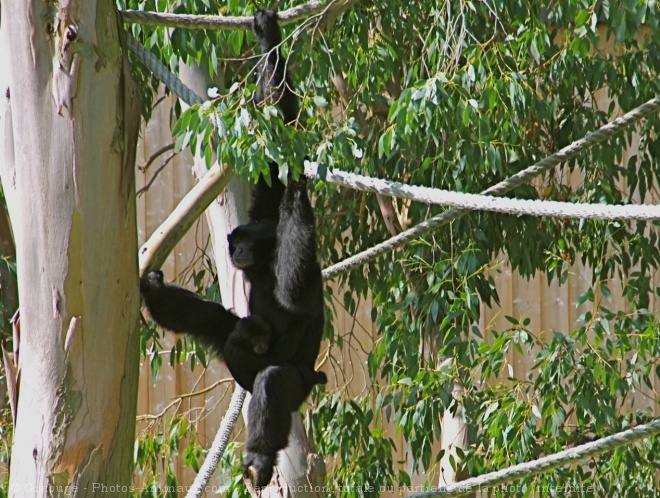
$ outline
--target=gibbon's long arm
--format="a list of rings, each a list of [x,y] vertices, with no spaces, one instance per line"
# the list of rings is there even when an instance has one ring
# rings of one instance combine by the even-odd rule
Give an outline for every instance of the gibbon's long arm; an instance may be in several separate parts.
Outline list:
[[[179,333],[187,333],[197,340],[209,347],[218,355],[223,356],[224,349],[228,336],[234,329],[239,318],[216,302],[205,300],[196,294],[183,288],[164,283],[162,271],[150,271],[140,279],[140,290],[153,320],[166,329]]]
[[[306,180],[303,176],[298,182],[290,178],[280,208],[280,220],[278,225],[277,238],[276,285],[275,294],[280,304],[286,309],[294,314],[307,315],[323,309],[322,280],[320,267],[317,260],[316,245],[315,218],[306,188]]]

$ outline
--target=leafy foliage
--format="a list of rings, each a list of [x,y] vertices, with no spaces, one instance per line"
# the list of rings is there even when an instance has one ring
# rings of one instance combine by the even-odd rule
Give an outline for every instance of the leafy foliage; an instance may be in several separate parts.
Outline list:
[[[441,412],[462,406],[473,433],[458,469],[471,476],[544,455],[642,423],[658,411],[658,317],[653,311],[658,298],[658,224],[547,219],[474,212],[460,218],[428,240],[419,241],[341,277],[339,284],[349,290],[338,305],[354,315],[360,301],[370,296],[377,333],[366,362],[371,385],[356,398],[344,388],[315,399],[313,425],[321,452],[332,462],[327,481],[369,496],[364,486],[409,485],[415,471],[437,469]],[[254,39],[250,33],[131,29],[175,69],[178,58],[206,63],[210,75],[218,78],[220,98],[182,113],[176,126],[178,150],[191,146],[232,165],[243,178],[257,179],[271,159],[279,162],[283,178],[289,170],[297,174],[306,155],[324,165],[419,185],[477,193],[603,125],[619,111],[627,111],[660,93],[660,16],[654,2],[564,0],[546,5],[518,0],[440,2],[395,0],[386,4],[359,1],[333,21],[313,17],[285,31],[290,66],[302,104],[299,128],[284,126],[275,108],[251,105]],[[516,197],[610,203],[657,201],[660,146],[660,119],[653,115],[635,130],[629,130],[583,154],[544,177],[513,192]],[[315,183],[321,259],[327,264],[356,253],[441,210],[426,205],[387,201],[320,182]],[[557,470],[523,482],[514,489],[493,489],[492,495],[623,496],[655,496],[659,440],[655,438],[576,467]],[[558,285],[566,285],[572,273],[589,285],[576,304],[585,311],[576,324],[542,334],[528,316],[509,316],[509,329],[496,330],[493,324],[479,328],[484,306],[500,303],[494,277],[503,263],[526,278],[541,272]],[[140,9],[242,14],[253,8],[246,2],[189,2],[174,4],[139,3]],[[379,428],[386,420],[395,425],[407,446],[408,464],[394,462],[394,440]],[[535,359],[534,368],[521,373],[509,362],[511,350]],[[624,296],[625,304],[611,310],[612,295]],[[342,337],[335,337],[334,351],[345,347]],[[450,388],[456,381],[463,386],[460,396]],[[652,393],[644,405],[636,404],[643,393]]]
[[[338,393],[332,396],[325,397],[317,404],[314,419],[315,433],[320,442],[319,451],[324,455],[333,455],[334,466],[332,483],[328,490],[329,494],[336,496],[358,496],[362,497],[379,496],[381,488],[392,486],[394,477],[393,472],[392,451],[395,447],[394,443],[381,429],[372,427],[377,421],[373,419],[377,413],[366,404],[366,407],[355,401],[342,401]]]
[[[187,417],[170,416],[158,429],[144,431],[135,442],[135,459],[137,476],[142,479],[142,485],[136,496],[143,497],[154,497],[158,496],[173,497],[179,496],[179,486],[177,479],[175,456],[179,454],[179,445],[183,446],[183,459],[186,465],[197,471],[199,470],[197,463],[202,453],[202,448],[194,442],[194,430],[189,424]],[[158,475],[164,474],[164,483],[158,480]],[[190,438],[185,442],[181,440],[185,438]]]

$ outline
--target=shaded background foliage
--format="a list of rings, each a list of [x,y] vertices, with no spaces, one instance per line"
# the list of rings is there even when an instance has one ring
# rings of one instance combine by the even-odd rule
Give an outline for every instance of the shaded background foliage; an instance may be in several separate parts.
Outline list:
[[[454,402],[447,386],[457,379],[465,386],[461,400],[473,436],[462,461],[468,475],[480,474],[603,436],[649,419],[653,411],[630,402],[643,386],[657,395],[650,403],[658,414],[658,322],[652,299],[660,294],[654,276],[658,267],[658,223],[564,220],[472,212],[435,233],[339,278],[344,307],[352,313],[366,295],[374,299],[372,316],[379,334],[369,355],[370,390],[357,400],[340,391],[317,393],[312,402],[312,429],[320,450],[330,461],[328,482],[357,488],[369,482],[376,491],[361,489],[359,495],[376,495],[380,486],[406,485],[416,469],[432,470],[441,456],[433,447],[440,434],[440,414]],[[271,159],[298,175],[306,155],[323,165],[408,183],[475,193],[515,173],[660,93],[660,19],[655,2],[561,0],[541,7],[534,2],[503,0],[441,2],[396,0],[388,3],[359,1],[335,19],[315,17],[284,29],[288,61],[302,105],[299,128],[285,127],[275,109],[251,106],[255,43],[252,33],[130,28],[133,33],[176,72],[179,59],[205,64],[218,83],[220,99],[181,114],[175,128],[178,149],[204,142],[210,162],[212,149],[244,178],[257,179]],[[637,128],[638,138],[629,130],[510,194],[520,198],[613,203],[658,201],[660,122],[656,114]],[[443,208],[392,201],[314,181],[320,256],[325,266],[374,245],[400,230],[441,212]],[[539,272],[563,284],[577,264],[586,268],[589,290],[577,300],[587,310],[572,329],[555,331],[550,339],[541,338],[527,317],[510,317],[508,330],[478,329],[482,303],[497,305],[498,296],[493,277],[503,258],[514,271],[529,278]],[[557,495],[628,496],[632,489],[642,497],[657,494],[658,438],[574,468],[560,469],[523,482],[514,491],[492,490],[493,494],[527,495],[544,488]],[[125,7],[185,13],[245,15],[254,11],[250,1],[121,2]],[[392,421],[405,438],[411,458],[403,471],[393,461],[393,436],[379,429],[383,421]],[[505,357],[513,349],[536,358],[533,370],[517,378]],[[626,297],[626,309],[609,309],[612,292]],[[136,63],[147,95],[155,81]],[[341,345],[329,319],[327,337]],[[217,148],[209,140],[216,132],[220,139]],[[282,1],[280,11],[296,4]],[[625,163],[626,148],[635,151]]]

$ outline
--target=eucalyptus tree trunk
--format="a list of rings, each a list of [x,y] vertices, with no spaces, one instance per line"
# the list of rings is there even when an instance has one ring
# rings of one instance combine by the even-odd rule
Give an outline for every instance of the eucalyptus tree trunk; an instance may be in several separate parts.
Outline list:
[[[128,496],[131,483],[138,367],[138,324],[137,245],[134,188],[134,158],[139,120],[139,100],[120,43],[121,26],[113,0],[84,1],[3,0],[0,48],[2,59],[0,171],[16,239],[20,309],[19,392],[10,471],[10,496]]]
[[[251,196],[251,188],[249,184],[234,176],[217,200],[206,211],[207,220],[211,234],[223,304],[228,308],[232,308],[239,316],[246,316],[248,312],[248,288],[242,272],[236,269],[231,263],[229,256],[227,234],[239,225],[247,222]],[[258,494],[250,488],[251,495],[263,498],[284,496],[299,498],[308,498],[321,496],[325,467],[318,463],[322,460],[313,453],[299,413],[294,413],[292,428],[289,438],[289,446],[278,453],[278,464],[272,484]],[[182,80],[200,96],[205,97],[208,87],[212,85],[203,69],[180,64],[180,75]],[[194,160],[193,173],[199,179],[205,175],[207,171],[204,159],[198,155]],[[247,421],[248,394],[243,409],[243,416]]]
[[[458,482],[468,477],[465,471],[459,455],[458,450],[466,450],[469,445],[469,428],[465,419],[465,408],[462,403],[463,385],[459,382],[455,380],[452,384],[450,393],[454,399],[457,406],[444,410],[442,420],[441,447],[445,452],[440,462],[439,471],[439,486],[444,486]]]

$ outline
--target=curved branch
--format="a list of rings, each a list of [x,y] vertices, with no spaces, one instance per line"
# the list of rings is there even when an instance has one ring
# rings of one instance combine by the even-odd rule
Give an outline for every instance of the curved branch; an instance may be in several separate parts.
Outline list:
[[[228,167],[221,167],[216,163],[203,178],[190,190],[164,222],[158,227],[147,241],[139,250],[139,270],[141,275],[148,269],[157,269],[161,267],[169,254],[197,219],[223,190],[233,175],[233,170]]]
[[[142,195],[148,191],[155,181],[159,175],[172,160],[176,154],[174,153],[169,156],[155,172],[145,186],[140,189],[136,192],[136,196],[140,197]]]

